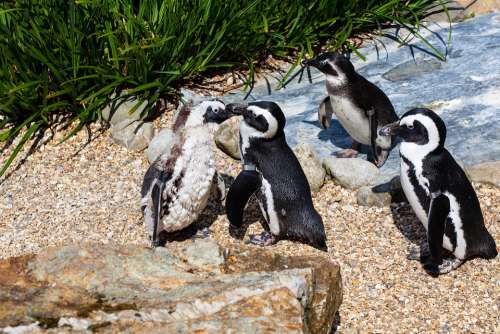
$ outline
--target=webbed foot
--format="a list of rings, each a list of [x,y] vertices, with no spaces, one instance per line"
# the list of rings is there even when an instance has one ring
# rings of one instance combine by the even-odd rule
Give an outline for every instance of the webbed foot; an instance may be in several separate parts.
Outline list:
[[[450,272],[458,268],[464,261],[456,258],[449,258],[447,259],[443,259],[442,263],[438,265],[430,261],[426,262],[423,267],[430,276],[436,277],[442,274],[445,274]]]
[[[337,152],[334,154],[339,158],[354,158],[358,156],[359,152],[360,151],[350,148],[348,149],[344,149]]]
[[[249,240],[246,242],[248,243],[261,246],[267,246],[275,244],[277,240],[273,235],[266,231],[256,235],[251,235]]]
[[[196,232],[192,237],[192,239],[204,239],[209,237],[211,232],[208,227],[204,227]]]

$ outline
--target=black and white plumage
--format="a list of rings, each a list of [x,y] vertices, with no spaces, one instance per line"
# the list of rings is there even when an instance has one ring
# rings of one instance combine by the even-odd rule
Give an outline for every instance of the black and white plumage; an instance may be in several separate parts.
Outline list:
[[[314,208],[309,185],[305,175],[295,155],[286,142],[284,131],[285,123],[285,117],[278,105],[272,102],[252,102],[247,105],[228,105],[227,109],[244,116],[240,126],[240,147],[243,163],[243,169],[231,186],[226,199],[226,212],[233,231],[241,227],[243,220],[243,211],[250,197],[255,193],[267,226],[263,225],[268,232],[263,233],[262,239],[250,239],[259,244],[268,244],[276,242],[281,239],[287,239],[303,242],[322,250],[327,250],[326,237],[322,220],[320,216]]]
[[[332,114],[335,114],[337,119],[353,139],[353,147],[336,153],[340,157],[352,157],[358,155],[359,143],[367,145],[372,148],[375,163],[379,168],[384,164],[392,147],[393,140],[391,136],[379,135],[379,129],[383,126],[393,122],[398,119],[393,106],[386,94],[375,85],[356,72],[352,63],[343,55],[335,53],[324,53],[314,59],[304,62],[304,65],[316,67],[326,75],[326,85],[328,96],[322,102],[319,108],[318,115],[321,126],[327,129],[330,125]]]
[[[410,204],[427,231],[427,244],[429,249],[421,253],[421,259],[424,263],[424,267],[430,274],[435,275],[446,273],[456,268],[466,260],[477,257],[489,259],[496,257],[497,253],[495,242],[486,229],[478,198],[467,176],[451,155],[444,147],[446,132],[445,124],[439,116],[429,109],[419,108],[411,110],[403,115],[399,121],[388,125],[381,129],[382,134],[399,136],[402,140],[400,148],[401,164],[401,183],[405,194]],[[454,259],[443,259],[443,248],[449,251],[454,255]]]
[[[205,101],[193,107],[186,105],[178,113],[173,128],[174,137],[172,146],[152,163],[145,175],[141,193],[142,198],[141,205],[144,216],[144,224],[155,248],[160,244],[158,236],[161,231],[172,232],[185,228],[197,219],[202,210],[206,207],[212,185],[216,174],[214,153],[211,147],[212,139],[210,123],[220,123],[233,115],[226,112],[224,103],[217,101]]]

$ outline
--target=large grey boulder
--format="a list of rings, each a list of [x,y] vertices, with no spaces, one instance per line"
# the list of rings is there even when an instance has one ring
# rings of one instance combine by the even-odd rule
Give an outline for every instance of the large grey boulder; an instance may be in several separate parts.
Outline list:
[[[239,145],[239,128],[242,117],[238,116],[239,117],[233,117],[220,124],[214,135],[214,139],[216,144],[219,149],[231,157],[237,160],[241,160],[241,155]]]
[[[326,177],[326,172],[322,165],[321,161],[318,155],[312,146],[306,143],[301,143],[294,148],[295,154],[305,174],[310,186],[312,191],[316,191],[320,189],[323,185]]]
[[[48,249],[41,254],[0,261],[0,333],[28,331],[42,333],[60,333],[78,331],[108,333],[126,332],[135,333],[225,333],[229,332],[248,333],[280,332],[295,333],[329,333],[342,298],[340,268],[326,257],[310,256],[285,257],[265,250],[246,248],[225,251],[210,239],[167,244],[167,248],[152,249],[134,245],[113,246],[100,244],[74,245]]]
[[[356,158],[341,158],[329,157],[323,160],[323,164],[328,174],[330,175],[342,186],[349,189],[356,189],[362,187],[362,186],[373,185],[381,178],[381,174],[377,167],[368,161]]]
[[[154,135],[154,129],[153,124],[149,122],[143,123],[140,121],[135,121],[131,122],[128,120],[124,120],[115,125],[111,126],[110,131],[111,136],[114,142],[132,151],[139,151],[143,150],[148,147],[149,143]]]
[[[493,185],[500,188],[500,161],[494,161],[490,162],[486,162],[464,168],[467,174],[471,181],[481,183],[485,183]]]
[[[164,128],[156,135],[154,137],[151,141],[145,153],[150,163],[154,162],[161,154],[169,152],[173,144],[174,140],[174,135],[172,129]]]
[[[109,122],[110,126],[110,134],[114,142],[133,151],[139,151],[147,148],[149,143],[153,137],[154,133],[154,129],[151,122],[143,122],[144,115],[143,114],[144,110],[147,105],[147,101],[144,101],[137,106],[139,102],[134,98],[114,101],[106,106],[102,111],[102,116],[105,121]],[[132,109],[135,111],[131,113]]]

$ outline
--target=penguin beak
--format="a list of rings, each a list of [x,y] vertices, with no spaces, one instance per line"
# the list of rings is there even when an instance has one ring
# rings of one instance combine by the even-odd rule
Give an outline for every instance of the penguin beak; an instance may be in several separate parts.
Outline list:
[[[226,106],[226,111],[227,111],[235,115],[244,115],[245,111],[246,111],[248,106],[247,104],[236,103],[232,103],[227,105]]]
[[[309,59],[304,59],[301,63],[302,67],[311,66],[318,68],[319,69],[320,62],[316,59],[312,59],[308,60]]]
[[[379,135],[386,136],[391,136],[398,135],[400,130],[399,121],[398,121],[391,123],[383,127],[379,130]]]

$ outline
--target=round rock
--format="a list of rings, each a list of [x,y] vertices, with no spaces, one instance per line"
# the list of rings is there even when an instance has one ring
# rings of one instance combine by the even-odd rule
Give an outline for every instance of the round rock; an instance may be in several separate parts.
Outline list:
[[[381,177],[381,174],[377,167],[368,161],[356,158],[341,158],[329,157],[323,160],[323,165],[326,169],[327,173],[330,175],[342,186],[349,189],[356,189],[363,186],[372,185]]]
[[[367,186],[363,186],[358,190],[356,195],[358,204],[364,206],[371,206],[382,207],[390,205],[391,201],[391,196],[388,192],[378,193],[374,192],[371,187]]]
[[[494,161],[490,162],[486,162],[465,168],[466,173],[471,181],[481,183],[487,183],[495,186],[500,188],[500,161]]]
[[[241,160],[241,156],[239,146],[239,127],[241,120],[241,116],[237,117],[233,117],[220,124],[217,130],[214,135],[214,139],[216,144],[219,149],[231,157],[237,160]]]
[[[301,143],[294,148],[294,151],[305,174],[310,186],[312,191],[316,191],[320,189],[323,185],[326,177],[326,172],[321,163],[319,156],[311,145],[305,143]]]
[[[130,120],[124,120],[119,123],[115,125],[111,126],[110,133],[113,140],[118,144],[132,151],[140,151],[148,147],[148,145],[152,138],[153,138],[154,132],[153,124],[149,122],[147,123],[143,123],[139,121],[130,122]]]

